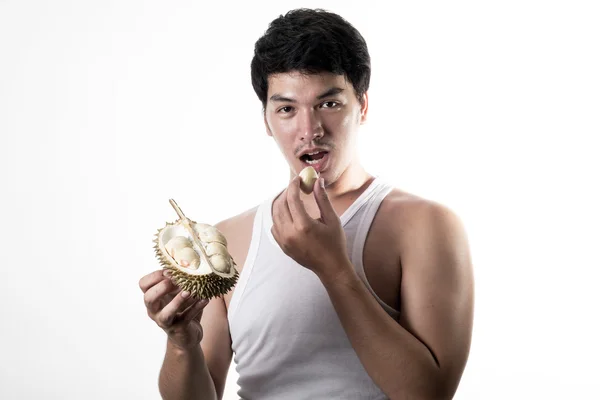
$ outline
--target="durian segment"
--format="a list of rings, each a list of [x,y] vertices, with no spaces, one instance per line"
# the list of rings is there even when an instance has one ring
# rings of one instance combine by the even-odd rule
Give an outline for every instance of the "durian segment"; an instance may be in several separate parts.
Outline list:
[[[155,240],[155,252],[163,268],[170,270],[173,281],[181,288],[188,291],[194,296],[207,299],[220,296],[228,292],[236,284],[239,274],[235,267],[235,263],[227,249],[225,236],[216,228],[207,224],[200,224],[190,220],[190,225],[200,239],[200,243],[213,264],[214,270],[210,268],[196,242],[192,238],[182,222],[179,220],[174,223],[167,223],[165,227],[158,230]],[[185,261],[190,262],[188,266],[183,265]]]
[[[192,242],[187,237],[183,236],[175,236],[168,241],[165,246],[166,251],[174,258],[176,250],[182,249],[188,247],[192,248]]]
[[[158,232],[158,239],[159,249],[164,252],[166,252],[166,257],[174,266],[182,269],[189,273],[199,275],[214,272],[225,277],[232,276],[235,263],[225,247],[221,248],[227,253],[223,253],[229,261],[229,268],[226,268],[223,272],[221,267],[219,271],[212,271],[205,259],[201,255],[202,253],[190,236],[184,226],[178,222],[170,224]],[[188,238],[194,250],[200,259],[200,267],[196,270],[178,265],[177,260],[167,253],[162,243],[169,243],[171,239],[178,236],[182,236]],[[206,247],[209,243],[201,242],[206,252]],[[190,224],[195,230],[195,222],[191,221]],[[218,235],[212,235],[211,237],[219,239]],[[224,235],[219,232],[220,237]],[[218,241],[216,244],[220,244]]]
[[[182,247],[184,248],[177,249],[175,254],[173,257],[180,266],[189,268],[195,270],[199,268],[200,264],[200,257],[192,247]]]
[[[227,255],[229,254],[227,249],[222,243],[216,242],[211,242],[213,243],[208,243],[205,248],[206,248],[206,252],[209,257],[216,254],[220,254]]]
[[[219,272],[225,273],[227,271],[231,268],[231,264],[229,258],[222,254],[215,254],[209,258],[215,270]]]
[[[229,270],[230,266],[230,257],[226,247],[222,244],[218,242],[207,243],[206,252],[209,257],[214,269],[220,272],[225,272]]]
[[[227,241],[224,235],[216,228],[210,225],[206,224],[196,224],[194,229],[198,234],[199,237],[202,242],[207,243],[217,242],[227,246]]]

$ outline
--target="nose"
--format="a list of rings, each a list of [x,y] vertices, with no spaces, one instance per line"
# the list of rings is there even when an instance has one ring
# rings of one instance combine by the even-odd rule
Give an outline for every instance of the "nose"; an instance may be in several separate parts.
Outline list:
[[[321,138],[323,136],[324,132],[321,122],[319,118],[316,114],[314,110],[310,109],[305,109],[299,116],[298,120],[300,136],[300,140],[309,142],[313,140]]]

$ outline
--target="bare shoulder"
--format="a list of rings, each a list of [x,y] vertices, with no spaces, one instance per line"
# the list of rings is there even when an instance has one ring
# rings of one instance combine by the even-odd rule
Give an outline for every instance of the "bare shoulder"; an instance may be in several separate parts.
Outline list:
[[[237,264],[238,271],[241,271],[246,258],[251,239],[253,226],[258,206],[257,206],[243,212],[222,221],[221,221],[215,225],[227,239],[228,245],[228,249]]]
[[[454,213],[449,207],[437,201],[419,196],[415,194],[404,191],[398,188],[394,188],[385,198],[382,203],[382,207],[386,207],[389,212],[400,217],[411,218],[422,217],[428,214],[432,215],[437,214],[440,216],[453,217]]]
[[[414,289],[420,287],[414,283],[418,281],[431,287],[435,286],[439,288],[459,282],[462,290],[470,291],[472,286],[472,263],[466,230],[460,217],[449,207],[439,202],[394,189],[390,194],[386,205],[389,224],[392,224],[392,236],[395,238],[403,277],[403,296],[410,295],[410,291],[407,287]]]
[[[238,214],[223,220],[219,222],[214,226],[225,235],[229,243],[230,236],[233,238],[243,233],[249,229],[251,230],[258,207],[259,206],[255,206]]]
[[[404,248],[410,248],[425,237],[432,239],[441,235],[465,236],[464,228],[460,217],[448,206],[437,201],[418,196],[418,195],[394,188],[384,200],[380,206],[381,220],[390,226],[386,228],[400,238]]]

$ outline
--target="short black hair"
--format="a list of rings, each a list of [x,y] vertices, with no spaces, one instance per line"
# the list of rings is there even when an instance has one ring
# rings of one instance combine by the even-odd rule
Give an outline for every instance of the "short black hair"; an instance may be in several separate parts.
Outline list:
[[[257,40],[251,65],[251,77],[254,90],[266,109],[268,86],[268,77],[272,74],[296,71],[307,74],[329,72],[345,76],[353,86],[359,102],[363,104],[363,96],[369,88],[371,69],[370,57],[366,43],[359,31],[339,15],[320,9],[310,9],[303,8],[290,11],[272,21],[264,35]]]

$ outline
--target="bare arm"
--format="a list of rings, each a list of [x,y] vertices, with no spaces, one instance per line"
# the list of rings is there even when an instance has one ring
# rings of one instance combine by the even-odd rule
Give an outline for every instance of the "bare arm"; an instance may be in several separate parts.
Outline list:
[[[159,270],[145,276],[140,281],[140,287],[144,293],[144,299],[149,316],[167,333],[167,346],[165,356],[159,377],[159,389],[163,399],[207,399],[214,400],[222,398],[226,377],[232,354],[225,304],[223,298],[215,298],[208,303],[187,297]]]
[[[391,399],[452,399],[466,364],[470,346],[473,312],[473,283],[472,270],[466,236],[459,221],[450,211],[438,206],[429,205],[418,209],[414,231],[402,254],[403,275],[401,289],[401,324],[397,323],[383,310],[351,268],[333,268],[345,272],[335,277],[320,276],[327,290],[343,326],[352,344],[367,372]]]
[[[216,298],[211,300],[204,310],[201,316],[201,323],[203,334],[201,342],[189,349],[181,349],[168,338],[167,343],[167,349],[159,379],[159,388],[164,399],[208,399],[213,400],[222,399],[228,370],[232,357],[231,345],[224,302],[222,298]]]
[[[193,400],[206,399],[214,400],[219,399],[203,353],[199,345],[192,349],[186,350],[180,349],[169,340],[167,340],[167,348],[165,358],[161,370],[159,378],[159,389],[163,399],[167,400],[172,399],[195,399]]]
[[[221,297],[211,301],[204,311],[202,319],[202,324],[204,332],[204,336],[201,342],[201,346],[206,359],[207,366],[213,381],[218,399],[222,399],[225,387],[227,375],[233,354],[228,322],[227,317],[227,311],[224,299]]]

